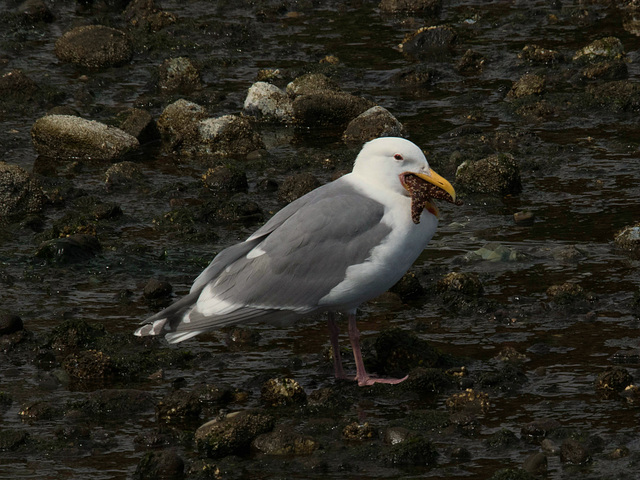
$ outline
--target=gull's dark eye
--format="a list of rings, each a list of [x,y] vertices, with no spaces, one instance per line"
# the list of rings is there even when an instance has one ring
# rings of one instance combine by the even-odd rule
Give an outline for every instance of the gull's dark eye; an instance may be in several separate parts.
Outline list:
[[[403,160],[403,156],[401,154],[397,153],[394,155],[394,159],[398,160],[399,161]]]

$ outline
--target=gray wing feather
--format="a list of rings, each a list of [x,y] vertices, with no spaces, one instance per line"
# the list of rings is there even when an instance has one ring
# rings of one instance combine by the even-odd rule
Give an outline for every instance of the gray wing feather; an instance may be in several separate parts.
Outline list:
[[[318,308],[318,301],[344,280],[348,267],[365,261],[372,251],[390,232],[390,227],[380,222],[384,214],[383,205],[358,193],[348,183],[337,180],[318,189],[288,205],[245,241],[221,251],[195,281],[188,295],[143,323],[156,322],[138,329],[137,335],[168,333],[169,341],[180,341],[198,333],[227,325],[256,320],[281,322],[284,317],[299,317]],[[222,314],[207,313],[206,302],[212,297],[234,308]],[[265,254],[246,257],[256,246]]]

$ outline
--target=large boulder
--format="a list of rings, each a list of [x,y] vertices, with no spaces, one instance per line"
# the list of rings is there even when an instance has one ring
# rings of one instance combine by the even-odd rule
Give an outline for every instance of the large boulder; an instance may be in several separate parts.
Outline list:
[[[36,120],[31,131],[32,140],[37,153],[42,156],[58,158],[74,158],[108,160],[119,158],[128,153],[139,148],[138,139],[118,128],[111,127],[99,122],[84,119],[80,117],[69,115],[47,115]]]
[[[0,224],[10,222],[23,217],[28,214],[40,212],[44,206],[45,200],[45,196],[37,180],[19,166],[0,162]]]
[[[133,46],[125,33],[116,29],[100,25],[88,25],[74,28],[61,36],[56,42],[54,49],[55,55],[62,61],[88,68],[96,69],[124,64],[133,57]]]

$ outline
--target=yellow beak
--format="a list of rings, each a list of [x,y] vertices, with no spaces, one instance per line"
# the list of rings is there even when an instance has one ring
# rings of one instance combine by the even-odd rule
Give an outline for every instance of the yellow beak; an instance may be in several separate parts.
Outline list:
[[[428,182],[434,185],[448,193],[452,198],[454,203],[456,199],[456,194],[454,189],[450,182],[435,172],[434,170],[430,169],[430,173],[427,174],[411,172],[415,175],[423,180]]]

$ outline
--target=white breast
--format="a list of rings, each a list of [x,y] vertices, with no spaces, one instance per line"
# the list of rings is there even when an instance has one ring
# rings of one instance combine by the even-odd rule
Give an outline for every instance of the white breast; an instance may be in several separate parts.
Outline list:
[[[365,262],[351,266],[347,269],[345,279],[318,302],[320,307],[344,311],[352,311],[361,303],[382,294],[397,282],[406,272],[424,249],[436,231],[438,221],[435,216],[427,212],[423,212],[420,224],[414,224],[410,216],[411,202],[410,197],[387,191],[381,191],[377,187],[357,181],[352,184],[361,192],[385,205],[385,212],[381,222],[391,227],[391,231],[381,244],[373,249],[370,256]]]

